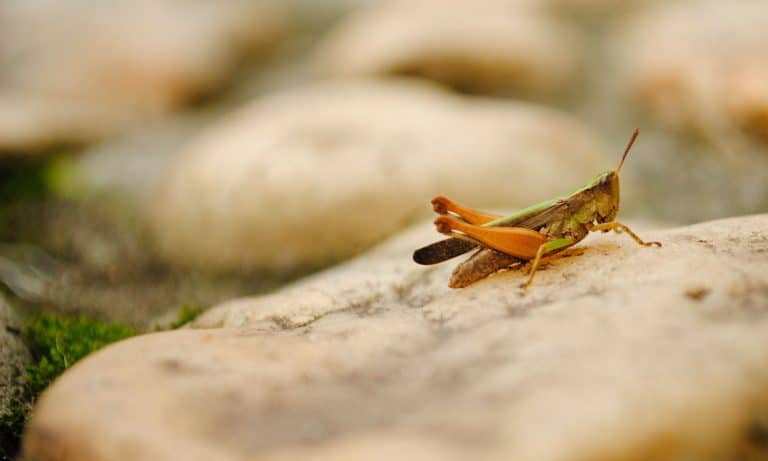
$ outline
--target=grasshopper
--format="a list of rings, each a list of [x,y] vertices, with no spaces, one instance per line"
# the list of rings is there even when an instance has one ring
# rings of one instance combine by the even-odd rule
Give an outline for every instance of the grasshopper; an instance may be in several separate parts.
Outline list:
[[[434,223],[438,231],[451,237],[416,250],[413,255],[414,262],[424,265],[436,264],[468,252],[474,249],[478,249],[471,257],[456,268],[449,283],[452,288],[465,287],[503,268],[519,267],[527,261],[532,261],[528,278],[521,286],[526,289],[532,282],[543,257],[555,254],[580,242],[591,232],[624,232],[641,245],[662,247],[660,242],[645,242],[627,226],[615,220],[619,209],[620,194],[619,173],[639,133],[636,129],[628,143],[616,170],[600,173],[589,182],[572,193],[536,204],[507,216],[500,216],[470,209],[440,195],[432,200],[433,210],[440,215]]]

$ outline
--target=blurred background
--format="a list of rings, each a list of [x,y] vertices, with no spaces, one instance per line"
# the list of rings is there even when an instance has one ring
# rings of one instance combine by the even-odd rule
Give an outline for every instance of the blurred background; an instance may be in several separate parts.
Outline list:
[[[509,210],[564,193],[615,165],[633,127],[642,133],[624,172],[623,216],[667,226],[765,211],[768,199],[768,12],[763,1],[469,0],[211,0],[54,1],[4,0],[0,6],[0,278],[7,300],[25,311],[45,309],[121,321],[142,328],[181,305],[207,305],[242,294],[260,292],[353,255],[429,215],[428,199],[440,192],[474,206]]]
[[[767,211],[768,191],[768,13],[764,1],[556,0],[94,0],[3,0],[0,4],[0,283],[4,309],[22,317],[35,313],[84,314],[99,320],[124,322],[143,331],[167,320],[182,306],[206,307],[232,297],[263,292],[352,256],[430,215],[429,199],[442,193],[474,207],[512,210],[567,192],[616,165],[634,127],[642,133],[623,171],[622,218],[667,226]]]

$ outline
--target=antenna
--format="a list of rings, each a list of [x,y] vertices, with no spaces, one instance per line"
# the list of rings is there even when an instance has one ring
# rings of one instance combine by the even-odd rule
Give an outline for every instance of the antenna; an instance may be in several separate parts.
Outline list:
[[[626,158],[639,134],[639,129],[635,129],[630,139],[621,159],[621,161],[618,167],[615,171],[618,174],[622,167]]]

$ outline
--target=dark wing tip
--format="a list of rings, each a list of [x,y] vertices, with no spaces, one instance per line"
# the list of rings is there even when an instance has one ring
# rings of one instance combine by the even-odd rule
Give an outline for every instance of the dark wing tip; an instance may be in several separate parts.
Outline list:
[[[413,252],[413,261],[421,265],[431,265],[437,263],[441,261],[435,261],[431,254],[429,246],[418,249]]]
[[[479,245],[467,240],[456,238],[448,238],[431,244],[413,251],[413,261],[422,265],[430,265],[437,264],[465,253],[477,247]]]

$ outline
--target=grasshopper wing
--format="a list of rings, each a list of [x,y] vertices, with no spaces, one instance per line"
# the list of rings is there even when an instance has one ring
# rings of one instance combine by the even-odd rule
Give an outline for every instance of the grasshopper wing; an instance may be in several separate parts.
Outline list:
[[[414,251],[413,256],[413,260],[417,263],[423,265],[431,265],[436,264],[466,253],[477,247],[477,243],[460,238],[450,238],[438,241]]]

